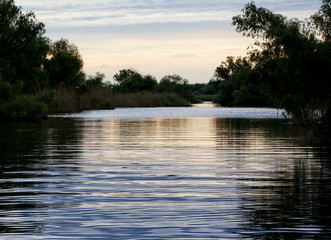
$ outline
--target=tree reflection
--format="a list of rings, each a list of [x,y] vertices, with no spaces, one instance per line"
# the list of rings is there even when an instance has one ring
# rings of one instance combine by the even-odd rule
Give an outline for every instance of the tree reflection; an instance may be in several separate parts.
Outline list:
[[[330,205],[329,201],[330,195],[330,183],[319,166],[314,165],[317,163],[306,164],[308,159],[296,159],[293,169],[286,172],[279,172],[272,178],[265,183],[265,185],[243,186],[242,191],[246,193],[243,197],[243,203],[241,207],[247,222],[244,227],[247,230],[253,232],[250,237],[259,237],[264,236],[265,239],[281,239],[314,238],[315,234],[328,236],[330,227],[330,223],[329,219],[330,213]]]
[[[58,178],[64,179],[68,173],[79,170],[79,167],[74,165],[77,160],[80,151],[78,147],[82,134],[82,130],[76,122],[63,119],[51,119],[41,123],[0,123],[0,130],[0,217],[1,221],[0,228],[0,232],[7,233],[40,232],[44,223],[35,221],[45,211],[54,203],[50,202],[46,203],[41,200],[49,194],[49,185],[56,184],[55,179]],[[58,171],[58,176],[50,172]],[[33,218],[33,222],[28,220]]]
[[[272,161],[275,170],[262,172],[258,169],[250,169],[250,176],[243,177],[240,192],[242,203],[239,211],[246,221],[239,231],[244,237],[263,239],[316,239],[329,237],[331,228],[330,219],[331,214],[330,197],[331,190],[329,166],[324,164],[330,161],[324,161],[309,148],[302,150],[290,135],[287,127],[274,121],[265,121],[239,120],[217,120],[218,130],[227,129],[226,133],[220,131],[219,138],[223,139],[218,147],[228,144],[234,146],[241,158],[242,165],[238,166],[241,170],[243,165],[249,166],[249,159],[240,155],[240,151],[248,152],[252,150],[255,154],[255,166],[259,166],[264,161]],[[270,148],[279,154],[268,153]],[[249,141],[238,141],[240,135],[242,139],[249,139]],[[257,137],[256,142],[250,141]]]

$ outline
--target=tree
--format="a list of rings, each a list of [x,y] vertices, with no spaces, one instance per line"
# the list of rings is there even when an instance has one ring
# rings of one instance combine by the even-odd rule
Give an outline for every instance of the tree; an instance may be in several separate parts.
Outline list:
[[[99,87],[103,87],[104,85],[103,80],[105,79],[105,75],[99,72],[97,72],[95,76],[89,76],[85,83],[88,87],[88,88]]]
[[[188,84],[188,80],[186,79],[185,79],[179,75],[175,74],[171,75],[167,75],[162,78],[160,82],[160,83],[165,82],[170,82],[170,83],[175,85],[180,84],[185,85],[183,84]]]
[[[322,36],[325,40],[326,41],[330,41],[331,39],[331,0],[322,0],[323,3],[319,11],[311,17],[311,18]]]
[[[219,92],[216,102],[224,106],[248,106],[252,107],[263,106],[270,106],[270,102],[266,96],[261,92],[261,89],[256,81],[257,79],[254,71],[250,61],[246,58],[240,58],[228,57],[226,61],[221,64],[220,66],[215,69],[214,77],[212,81],[217,85]]]
[[[113,79],[120,84],[124,82],[129,81],[132,79],[136,77],[140,77],[141,75],[136,70],[132,69],[123,69],[121,70],[113,76]]]
[[[319,76],[330,76],[330,68],[324,64],[330,62],[330,44],[320,41],[316,37],[316,33],[306,24],[295,19],[288,19],[280,14],[276,14],[264,8],[257,8],[253,1],[245,6],[241,15],[233,17],[233,25],[237,26],[237,31],[242,33],[247,36],[255,38],[257,48],[249,53],[254,70],[259,78],[259,85],[263,86],[264,90],[270,94],[274,102],[278,107],[286,109],[288,113],[292,115],[292,120],[304,125],[309,125],[315,122],[315,114],[318,112],[324,112],[325,107],[330,101],[330,87],[329,82]],[[323,19],[327,19],[324,11],[320,11],[319,14]],[[319,65],[320,59],[326,59],[323,64]],[[320,51],[321,48],[328,50],[324,52]],[[324,1],[324,3],[329,5],[329,1]]]
[[[140,73],[133,69],[124,69],[122,70],[121,70],[113,76],[114,80],[118,83],[118,85],[117,89],[122,92],[133,92],[148,91],[152,91],[156,88],[157,84],[155,77],[148,75],[145,76],[140,74]]]
[[[16,6],[13,0],[0,0],[0,74],[3,81],[7,81],[13,84],[20,82],[24,82],[24,86],[23,90],[26,92],[32,92],[38,89],[46,80],[42,70],[43,62],[47,55],[49,48],[49,39],[43,36],[45,32],[44,24],[37,21],[37,20],[33,12],[23,13],[21,8]]]
[[[176,74],[172,74],[174,75],[167,75],[162,78],[159,83],[158,89],[162,92],[175,92],[179,93],[182,92],[187,89],[188,80]]]
[[[77,48],[74,44],[70,44],[67,39],[62,39],[51,44],[49,59],[48,58],[45,63],[45,69],[49,76],[49,82],[51,87],[57,87],[63,85],[67,87],[76,87],[82,84],[85,80],[85,74],[82,69],[83,69],[83,60]]]

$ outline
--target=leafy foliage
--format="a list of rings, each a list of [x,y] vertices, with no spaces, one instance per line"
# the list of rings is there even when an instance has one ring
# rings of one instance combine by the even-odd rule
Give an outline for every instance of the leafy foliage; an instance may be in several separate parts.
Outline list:
[[[119,71],[119,73],[115,74],[113,78],[118,84],[116,90],[120,92],[131,92],[131,93],[143,91],[154,91],[157,85],[157,81],[153,76],[149,75],[144,76],[140,74],[140,73],[133,69],[124,69]]]
[[[331,0],[322,0],[323,3],[319,11],[311,17],[316,27],[319,31],[320,33],[326,41],[330,41],[331,39]]]
[[[239,58],[235,60],[231,57],[215,70],[215,77],[220,91],[219,102],[226,105],[241,106],[260,105],[262,101],[267,101],[267,105],[271,104],[285,109],[296,123],[307,126],[315,124],[321,115],[322,119],[329,108],[331,91],[329,80],[330,76],[331,56],[329,36],[330,18],[330,0],[324,0],[320,11],[312,17],[315,27],[310,23],[303,23],[296,19],[288,19],[280,14],[276,14],[264,8],[257,8],[254,2],[247,4],[240,15],[233,17],[233,23],[238,31],[249,37],[256,38],[255,49],[248,53],[248,57],[243,59]],[[324,39],[319,40],[315,29],[319,29]]]
[[[9,119],[14,120],[38,120],[47,117],[48,109],[47,105],[44,103],[33,97],[25,95],[20,95],[1,105],[0,112],[0,116],[1,120]]]
[[[24,82],[24,92],[32,92],[37,90],[41,85],[45,83],[46,79],[42,69],[43,62],[47,55],[49,48],[49,39],[43,36],[45,32],[44,24],[37,21],[37,20],[33,12],[23,13],[21,8],[16,6],[13,0],[1,0],[0,3],[0,75],[2,79],[12,84],[20,82]]]
[[[82,84],[85,80],[85,73],[82,71],[83,67],[83,60],[76,46],[69,43],[69,41],[65,39],[61,39],[61,40],[54,42],[51,46],[49,59],[45,60],[45,70],[49,76],[49,83],[51,87],[55,87],[63,84],[68,87],[78,86]]]
[[[176,74],[172,74],[174,75],[167,75],[162,78],[159,83],[158,87],[158,91],[162,92],[175,93],[193,103],[199,102],[192,93],[192,86],[190,86],[188,80]]]
[[[219,89],[219,93],[217,97],[216,102],[223,106],[248,106],[252,107],[265,106],[270,106],[271,104],[267,96],[265,96],[263,89],[259,85],[257,81],[258,79],[251,63],[248,58],[240,58],[228,57],[226,61],[216,68],[214,75],[213,82],[217,84],[217,88]]]

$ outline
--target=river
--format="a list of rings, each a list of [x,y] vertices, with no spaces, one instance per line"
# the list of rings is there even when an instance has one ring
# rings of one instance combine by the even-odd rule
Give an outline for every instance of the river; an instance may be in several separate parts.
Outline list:
[[[331,237],[330,182],[331,173],[329,163],[324,161],[311,146],[301,144],[301,139],[294,134],[282,118],[282,112],[274,109],[234,108],[219,108],[207,103],[189,108],[142,108],[118,109],[111,111],[90,111],[74,114],[55,115],[40,123],[0,123],[0,239],[214,239],[326,239]]]

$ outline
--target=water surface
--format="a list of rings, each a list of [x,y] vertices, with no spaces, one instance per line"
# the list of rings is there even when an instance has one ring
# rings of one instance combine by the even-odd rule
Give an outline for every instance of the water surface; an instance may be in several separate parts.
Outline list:
[[[89,120],[114,119],[129,119],[164,118],[212,118],[245,119],[280,119],[284,117],[285,111],[281,110],[269,108],[237,108],[215,107],[212,103],[206,103],[193,105],[196,107],[178,107],[148,108],[119,108],[110,111],[108,110],[86,111],[78,113],[68,114],[58,114],[51,117],[69,118]]]
[[[281,118],[277,109],[247,109],[251,112],[258,112],[266,117],[254,117],[244,109],[230,109],[237,117],[230,119],[225,114],[222,119],[216,109],[204,106],[199,108],[178,108],[122,109],[114,111],[93,111],[72,115],[58,116],[41,123],[0,124],[0,239],[318,239],[330,237],[330,167],[319,158],[312,147],[302,145]]]

